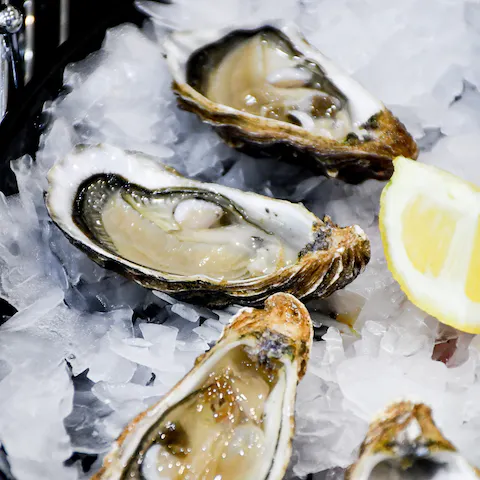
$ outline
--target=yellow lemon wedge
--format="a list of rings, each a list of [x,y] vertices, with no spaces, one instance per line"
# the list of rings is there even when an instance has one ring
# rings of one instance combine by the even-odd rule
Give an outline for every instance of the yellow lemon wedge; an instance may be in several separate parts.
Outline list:
[[[399,156],[394,162],[395,172],[381,195],[379,224],[388,267],[410,300],[417,306],[444,323],[466,332],[480,333],[480,188],[443,170]]]

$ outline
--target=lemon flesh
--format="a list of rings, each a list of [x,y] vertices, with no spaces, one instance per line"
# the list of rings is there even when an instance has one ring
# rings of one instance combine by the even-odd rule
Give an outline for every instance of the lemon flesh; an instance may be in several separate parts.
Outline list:
[[[435,167],[419,163],[399,156],[395,161],[395,172],[382,194],[380,209],[380,228],[388,267],[411,301],[428,313],[438,318],[442,322],[469,333],[480,333],[480,191],[478,187]]]

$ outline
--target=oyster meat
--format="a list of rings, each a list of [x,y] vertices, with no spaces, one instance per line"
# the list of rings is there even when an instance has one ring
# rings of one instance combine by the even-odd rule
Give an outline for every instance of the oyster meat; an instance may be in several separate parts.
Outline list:
[[[477,480],[480,476],[480,472],[469,464],[446,438],[442,434],[433,421],[431,409],[423,404],[416,404],[409,402],[401,402],[392,405],[375,421],[371,424],[366,437],[361,447],[358,461],[348,469],[345,480]]]
[[[312,327],[309,315],[303,304],[291,295],[279,293],[268,298],[262,311],[249,308],[240,310],[215,346],[197,360],[193,369],[158,403],[132,421],[118,439],[104,462],[104,466],[93,479],[100,480],[129,479],[164,480],[196,479],[209,480],[282,480],[289,461],[294,427],[293,414],[297,383],[305,371],[312,339]]]
[[[339,228],[326,218],[323,222],[302,206],[222,186],[186,179],[173,170],[142,154],[126,152],[110,145],[78,149],[50,171],[46,203],[50,216],[72,242],[100,264],[129,276],[142,285],[200,303],[214,305],[237,303],[246,305],[261,304],[272,292],[285,291],[298,297],[327,295],[353,280],[369,261],[369,241],[358,226]]]
[[[418,154],[416,144],[403,126],[384,105],[306,41],[293,25],[273,24],[250,26],[235,30],[173,32],[164,42],[165,54],[174,79],[173,86],[182,107],[197,114],[201,119],[215,127],[220,135],[232,146],[253,155],[270,155],[297,162],[301,161],[323,174],[356,183],[368,178],[387,179],[393,174],[392,160],[401,154],[414,159]]]

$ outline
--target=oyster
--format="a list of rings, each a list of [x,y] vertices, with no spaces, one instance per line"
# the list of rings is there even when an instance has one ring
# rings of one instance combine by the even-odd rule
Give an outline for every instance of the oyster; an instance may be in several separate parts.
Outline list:
[[[161,401],[134,419],[120,436],[104,462],[104,466],[94,479],[140,479],[265,480],[279,480],[283,478],[291,453],[291,441],[294,431],[294,406],[297,382],[304,375],[312,340],[312,326],[308,312],[300,301],[288,294],[279,293],[267,298],[264,311],[246,308],[239,311],[218,342],[210,351],[198,358],[194,367]]]
[[[46,203],[50,216],[72,242],[98,263],[128,276],[142,285],[199,303],[214,305],[234,303],[246,305],[261,304],[272,292],[285,291],[298,297],[327,295],[349,283],[362,271],[370,256],[368,239],[358,226],[339,228],[326,218],[323,222],[302,206],[222,186],[186,179],[173,170],[144,155],[124,151],[112,146],[99,146],[77,150],[50,171]]]
[[[400,402],[389,407],[379,419],[372,423],[361,447],[359,460],[347,470],[346,480],[474,480],[479,478],[479,471],[473,467],[462,457],[451,443],[444,437],[433,421],[430,408],[423,404],[416,404],[409,402]]]
[[[166,57],[173,76],[173,89],[177,95],[181,107],[195,113],[204,121],[214,126],[226,142],[238,149],[253,155],[268,155],[306,164],[320,173],[354,183],[361,182],[367,178],[388,179],[393,173],[392,159],[400,155],[415,159],[418,153],[416,144],[405,128],[384,105],[306,41],[293,25],[274,24],[251,26],[236,30],[226,29],[214,31],[174,32],[164,42]]]

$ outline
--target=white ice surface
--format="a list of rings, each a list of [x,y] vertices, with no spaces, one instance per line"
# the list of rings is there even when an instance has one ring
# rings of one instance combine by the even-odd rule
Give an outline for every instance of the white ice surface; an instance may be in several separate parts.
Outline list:
[[[73,247],[49,221],[43,203],[46,170],[78,143],[109,142],[125,148],[159,155],[185,175],[302,202],[317,215],[329,214],[339,224],[359,223],[370,237],[373,257],[365,273],[325,304],[336,311],[360,309],[356,325],[359,337],[340,325],[330,327],[324,342],[315,342],[307,375],[299,387],[292,471],[299,475],[350,464],[373,415],[389,401],[406,396],[432,404],[435,418],[447,437],[475,464],[480,467],[480,429],[478,336],[471,341],[466,361],[453,360],[448,366],[430,359],[438,333],[438,322],[409,304],[387,270],[377,227],[378,201],[383,184],[371,181],[356,187],[314,176],[301,168],[268,159],[253,159],[230,150],[206,125],[176,107],[161,49],[155,38],[165,33],[159,26],[147,25],[143,31],[129,24],[108,31],[102,51],[66,69],[65,82],[72,91],[45,107],[52,120],[42,140],[35,164],[27,156],[13,163],[21,195],[0,199],[0,295],[20,311],[0,328],[0,437],[17,480],[85,478],[77,462],[71,467],[63,463],[75,452],[102,455],[129,420],[159,398],[188,371],[196,357],[215,341],[234,310],[214,311],[176,301],[164,294],[153,294],[115,274],[105,271]],[[354,76],[398,114],[422,146],[421,161],[439,166],[479,184],[480,87],[480,2],[476,0],[267,0],[180,0],[169,6],[149,4],[159,22],[181,29],[225,25],[247,17],[264,18],[283,17],[297,22],[310,41]],[[332,326],[321,303],[308,305],[315,320]],[[341,478],[341,470],[331,470],[330,478]],[[461,336],[465,349],[472,338]]]

